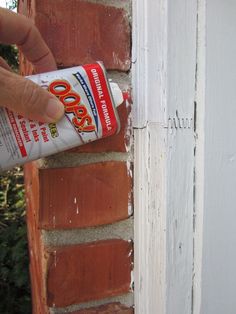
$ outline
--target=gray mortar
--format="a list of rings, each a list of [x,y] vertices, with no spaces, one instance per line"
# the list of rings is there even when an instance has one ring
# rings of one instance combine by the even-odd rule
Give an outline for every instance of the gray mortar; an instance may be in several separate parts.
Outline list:
[[[129,307],[132,307],[134,303],[134,300],[133,293],[129,293],[124,295],[108,298],[102,299],[98,301],[94,301],[78,304],[80,305],[75,305],[69,306],[65,308],[50,308],[50,314],[59,314],[70,313],[74,311],[77,311],[81,309],[85,309],[87,308],[94,307],[107,304],[107,303],[118,302],[125,305]]]
[[[123,239],[128,241],[133,239],[133,217],[129,217],[131,218],[119,222],[107,225],[96,227],[78,229],[66,230],[58,230],[48,231],[44,230],[42,233],[42,236],[44,244],[49,247],[70,245],[93,242],[95,241],[113,239]]]
[[[88,2],[98,4],[107,5],[105,6],[110,6],[118,8],[121,8],[125,10],[130,16],[131,14],[132,8],[132,4],[131,0],[119,0],[121,1],[113,0],[89,0],[85,2]]]
[[[133,217],[131,217],[123,221],[112,224],[107,225],[98,227],[68,230],[43,231],[42,234],[44,244],[49,247],[87,243],[101,240],[116,239],[121,239],[129,241],[133,240]],[[129,307],[132,307],[134,303],[134,297],[132,292],[123,295],[102,299],[98,301],[92,301],[69,306],[64,308],[58,308],[54,307],[50,308],[50,314],[59,314],[70,313],[77,310],[99,306],[108,303],[115,302],[119,302]],[[133,279],[131,275],[131,290],[132,288]]]
[[[130,154],[126,153],[117,153],[113,152],[105,153],[75,153],[61,152],[63,153],[56,154],[49,157],[40,159],[38,163],[39,168],[54,168],[75,167],[86,164],[95,163],[109,161],[122,161],[126,162],[128,161],[132,161],[132,158]]]

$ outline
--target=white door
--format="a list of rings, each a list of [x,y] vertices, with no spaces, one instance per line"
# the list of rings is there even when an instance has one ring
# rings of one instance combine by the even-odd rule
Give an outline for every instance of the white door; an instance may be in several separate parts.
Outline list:
[[[197,168],[196,178],[197,182],[196,197],[196,240],[197,244],[196,261],[195,304],[195,314],[236,314],[236,308],[236,188],[236,39],[236,0],[207,0],[202,2],[199,12],[200,33],[198,87],[199,121],[198,119],[199,136],[197,143]]]
[[[234,191],[236,184],[236,96],[236,0],[135,0],[133,4],[133,87],[134,109],[135,161],[135,297],[136,314],[236,314],[236,299],[234,295],[236,286],[236,195]]]

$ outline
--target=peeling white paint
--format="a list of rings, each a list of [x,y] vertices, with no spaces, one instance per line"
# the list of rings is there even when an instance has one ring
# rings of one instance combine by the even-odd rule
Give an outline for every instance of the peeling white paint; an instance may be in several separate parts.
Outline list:
[[[134,289],[134,272],[135,271],[131,270],[130,279],[130,290],[133,291]]]
[[[131,160],[127,160],[126,164],[127,168],[127,175],[132,178],[133,177],[132,164],[130,161]]]
[[[55,229],[56,223],[56,216],[54,214],[53,219],[53,226]]]
[[[128,257],[132,256],[133,252],[133,250],[131,249],[128,254]],[[132,242],[131,240],[130,244]]]
[[[133,205],[132,196],[131,198],[132,193],[130,192],[128,196],[128,216],[131,216],[133,213]]]
[[[130,112],[128,116],[127,123],[126,131],[125,136],[125,144],[126,150],[128,153],[133,145],[133,140],[132,117],[132,112]],[[127,110],[131,105],[128,100],[127,98],[125,101]]]
[[[55,249],[53,253],[54,255],[54,267],[58,266],[57,265],[57,252]]]
[[[76,214],[79,214],[79,207],[77,203],[77,197],[74,197],[74,204],[77,206],[75,208]]]
[[[132,191],[130,191],[128,195],[128,216],[131,216],[133,213],[133,204]],[[129,159],[128,161],[127,159],[126,163],[127,167],[127,175],[132,178],[133,177],[132,164]]]

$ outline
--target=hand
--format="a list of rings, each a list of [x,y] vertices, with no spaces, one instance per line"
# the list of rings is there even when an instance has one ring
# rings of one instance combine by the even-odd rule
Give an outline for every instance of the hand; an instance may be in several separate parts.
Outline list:
[[[44,89],[27,79],[12,72],[10,68],[4,60],[0,57],[0,106],[8,108],[30,119],[45,122],[55,122],[63,116],[64,112],[64,108],[57,98]],[[56,70],[56,64],[52,54],[48,47],[42,38],[39,32],[32,22],[24,16],[13,12],[6,9],[0,8],[0,42],[6,44],[16,44],[25,56],[34,66],[36,72],[46,72]]]

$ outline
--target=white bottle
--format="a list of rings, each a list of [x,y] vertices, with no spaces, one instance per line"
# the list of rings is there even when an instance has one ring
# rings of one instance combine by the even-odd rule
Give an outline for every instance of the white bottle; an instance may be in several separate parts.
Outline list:
[[[118,116],[116,111],[116,107],[123,102],[123,96],[121,91],[117,84],[112,82],[108,83],[105,70],[101,62],[97,63],[60,70],[27,77],[31,80],[42,87],[47,89],[56,96],[65,105],[65,116],[57,123],[51,123],[47,124],[29,120],[20,115],[12,112],[5,108],[0,108],[0,171],[8,169],[21,164],[84,144],[119,132],[120,124]]]

